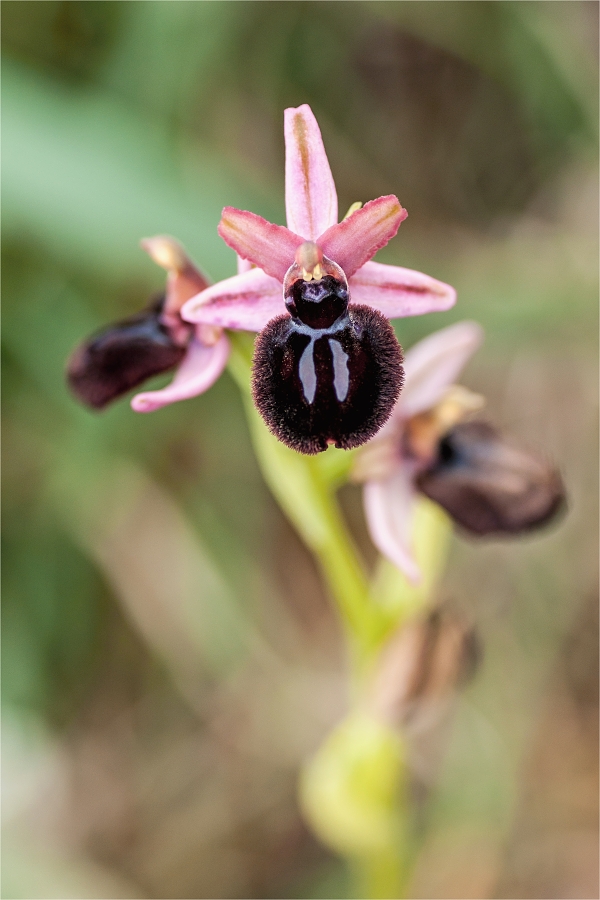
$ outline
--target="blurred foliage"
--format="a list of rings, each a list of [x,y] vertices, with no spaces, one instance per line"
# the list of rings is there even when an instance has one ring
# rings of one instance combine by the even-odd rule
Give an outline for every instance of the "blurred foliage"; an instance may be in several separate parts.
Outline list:
[[[411,215],[381,259],[417,268],[456,285],[460,301],[453,312],[396,323],[404,345],[441,326],[468,316],[482,321],[489,335],[466,380],[489,398],[490,416],[558,459],[570,490],[570,514],[562,528],[533,543],[475,547],[456,542],[446,590],[475,612],[486,641],[486,663],[459,714],[438,790],[424,817],[422,857],[413,896],[492,896],[497,883],[537,891],[535,876],[513,880],[502,856],[519,801],[519,776],[558,649],[595,587],[595,361],[597,326],[597,4],[593,2],[141,2],[2,2],[4,382],[3,687],[15,803],[8,804],[9,839],[4,896],[346,896],[344,873],[303,830],[293,797],[297,767],[343,714],[343,665],[337,631],[309,560],[262,485],[234,382],[226,375],[207,395],[149,416],[136,416],[123,401],[99,416],[77,407],[63,385],[64,362],[75,343],[98,326],[139,309],[164,277],[137,246],[141,236],[172,232],[214,279],[232,275],[236,261],[215,232],[222,205],[237,205],[284,222],[282,108],[308,101],[319,119],[343,209],[383,193],[396,192]],[[596,877],[586,859],[567,849],[560,896],[582,896]],[[342,496],[365,556],[372,558],[355,488]],[[596,827],[565,812],[556,831]],[[44,887],[29,880],[32,857],[47,875]]]

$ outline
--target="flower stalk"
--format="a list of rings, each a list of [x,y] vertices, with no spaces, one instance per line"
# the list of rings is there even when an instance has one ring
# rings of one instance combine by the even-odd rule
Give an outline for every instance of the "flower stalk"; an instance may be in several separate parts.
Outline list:
[[[365,637],[373,632],[374,624],[369,595],[369,586],[364,565],[342,518],[334,493],[340,477],[351,463],[344,452],[331,449],[320,457],[306,457],[282,445],[265,427],[252,402],[250,387],[252,341],[247,335],[233,334],[229,370],[240,388],[258,461],[265,480],[280,506],[314,556],[325,578],[336,604],[350,644],[352,654],[359,666],[363,660]],[[320,462],[335,455],[343,458],[331,463]]]
[[[402,897],[410,867],[410,807],[406,792],[407,773],[403,740],[397,731],[365,710],[365,690],[384,641],[396,628],[426,608],[446,557],[450,525],[446,514],[424,497],[418,502],[415,517],[415,555],[424,577],[418,585],[411,584],[404,574],[383,558],[370,579],[354,541],[349,533],[335,496],[336,489],[349,478],[353,454],[332,448],[317,457],[304,456],[282,445],[267,429],[252,403],[250,386],[253,343],[247,334],[232,334],[229,370],[240,389],[259,466],[271,492],[317,562],[337,609],[347,639],[353,691],[350,712],[303,769],[299,795],[306,816],[321,839],[348,860],[356,885],[357,896],[373,898]]]

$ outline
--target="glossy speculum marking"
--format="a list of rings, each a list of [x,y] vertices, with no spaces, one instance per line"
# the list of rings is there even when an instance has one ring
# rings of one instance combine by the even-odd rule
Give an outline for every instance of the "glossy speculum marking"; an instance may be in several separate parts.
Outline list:
[[[290,314],[274,318],[258,336],[253,365],[253,394],[256,405],[272,433],[286,445],[302,453],[312,454],[326,450],[329,443],[344,449],[356,447],[373,437],[388,418],[399,395],[403,383],[402,350],[387,319],[372,307],[351,305],[347,286],[344,281],[331,275],[325,275],[317,280],[296,279],[285,291],[286,306]]]

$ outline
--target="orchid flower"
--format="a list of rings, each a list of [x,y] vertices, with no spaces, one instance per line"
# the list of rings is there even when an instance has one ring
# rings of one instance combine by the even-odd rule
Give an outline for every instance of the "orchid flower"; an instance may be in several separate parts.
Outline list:
[[[164,389],[137,394],[130,402],[136,412],[150,412],[168,404],[193,397],[207,390],[217,379],[225,368],[229,354],[229,343],[221,328],[203,325],[193,326],[181,319],[180,310],[185,302],[209,284],[208,280],[195,266],[178,243],[169,237],[159,236],[143,240],[141,244],[155,262],[168,271],[165,293],[136,315],[108,326],[76,348],[69,361],[67,371],[69,385],[78,398],[91,407],[99,409],[154,375],[176,368],[174,380]]]
[[[405,383],[403,392],[388,422],[375,438],[358,455],[353,474],[355,480],[365,482],[363,495],[366,518],[372,539],[379,551],[401,569],[412,582],[418,582],[420,573],[413,554],[412,541],[413,516],[417,493],[415,482],[418,473],[431,461],[437,441],[440,416],[450,428],[466,404],[460,397],[455,406],[451,393],[448,405],[437,407],[448,395],[449,390],[465,364],[480,344],[483,336],[481,328],[474,322],[463,322],[441,330],[426,338],[408,351],[405,358]],[[422,443],[416,453],[409,439],[416,432]],[[433,423],[426,436],[424,427],[418,432],[419,423]],[[474,406],[478,401],[473,400],[470,405]]]
[[[559,474],[548,461],[503,439],[493,427],[484,422],[463,423],[463,419],[483,405],[483,398],[453,383],[482,340],[484,334],[478,324],[466,321],[438,331],[415,345],[406,353],[404,390],[387,424],[358,454],[353,473],[354,481],[365,482],[363,497],[367,522],[372,539],[378,549],[414,583],[419,581],[420,573],[414,557],[412,539],[415,504],[419,491],[440,504],[467,531],[480,535],[522,532],[546,523],[564,503],[564,490]]]
[[[221,328],[200,324],[195,327],[188,345],[186,354],[178,367],[173,381],[163,389],[137,394],[131,401],[132,408],[138,412],[150,412],[172,403],[194,397],[208,390],[224,371],[229,355],[229,343]],[[160,237],[142,240],[141,244],[155,262],[168,271],[165,303],[163,309],[162,320],[166,328],[176,335],[187,326],[180,317],[182,307],[198,290],[198,282],[204,282],[200,290],[207,286],[206,279],[191,262],[175,241]]]
[[[218,230],[225,242],[255,267],[206,289],[184,304],[181,317],[195,324],[262,332],[255,355],[253,392],[256,403],[268,426],[285,443],[303,452],[318,452],[332,442],[347,449],[364,442],[379,429],[390,413],[402,384],[401,356],[392,332],[383,320],[449,309],[456,302],[453,288],[417,271],[373,262],[371,257],[394,237],[407,214],[394,194],[352,207],[344,221],[337,223],[337,195],[318,125],[310,108],[305,105],[285,110],[286,180],[287,227],[272,224],[255,214],[226,206]]]

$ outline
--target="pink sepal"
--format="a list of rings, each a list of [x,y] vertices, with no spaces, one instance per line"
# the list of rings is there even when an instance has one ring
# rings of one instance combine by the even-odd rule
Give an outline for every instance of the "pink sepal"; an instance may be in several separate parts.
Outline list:
[[[332,226],[317,238],[317,242],[326,256],[338,264],[349,278],[395,236],[401,223],[408,215],[394,195],[388,195],[368,202],[340,223]]]
[[[352,276],[349,284],[351,295],[351,302],[370,305],[391,319],[447,310],[455,304],[456,292],[452,287],[418,271],[369,261]]]
[[[415,492],[412,479],[412,473],[408,471],[408,466],[402,466],[386,479],[369,481],[364,486],[363,495],[364,509],[371,537],[378,550],[404,573],[410,582],[415,584],[420,581],[421,573],[414,557],[412,542],[412,530],[414,514]]]
[[[285,190],[287,223],[289,229],[313,241],[328,228],[337,222],[337,194],[317,121],[309,106],[305,104],[297,108],[287,108],[284,113],[284,129],[286,150],[285,173]]]
[[[406,353],[404,362],[405,380],[403,390],[397,405],[398,414],[405,419],[432,408],[441,398],[448,387],[455,383],[463,367],[482,342],[484,335],[483,329],[476,322],[463,321],[436,332],[422,340]]]
[[[225,242],[237,252],[242,258],[250,261],[270,275],[282,282],[287,271],[294,261],[295,251],[304,239],[286,228],[268,222],[258,215],[231,207],[224,207],[218,228],[218,232]]]
[[[177,370],[173,381],[166,387],[160,390],[140,393],[132,398],[131,405],[134,410],[141,413],[152,412],[164,406],[178,401],[192,398],[208,390],[223,372],[228,359],[230,347],[227,339],[223,334],[214,345],[208,346],[202,343],[195,337],[191,341],[185,357]]]
[[[203,323],[237,330],[260,331],[274,317],[285,312],[281,283],[259,269],[255,268],[249,271],[222,281],[210,287],[194,297],[186,303],[181,312],[182,317],[187,321],[195,323]]]

